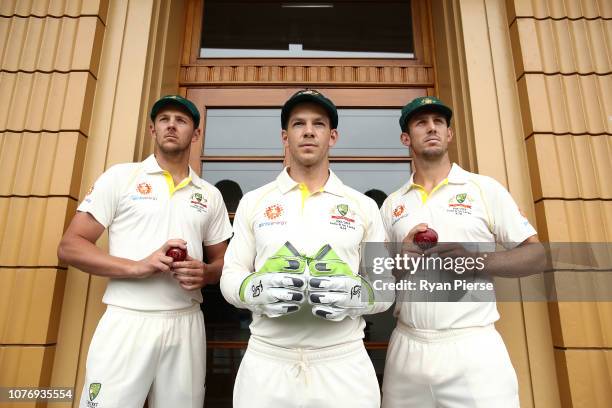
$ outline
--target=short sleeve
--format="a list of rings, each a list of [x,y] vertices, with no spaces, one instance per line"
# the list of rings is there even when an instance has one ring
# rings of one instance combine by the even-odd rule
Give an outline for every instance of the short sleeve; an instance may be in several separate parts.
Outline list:
[[[391,214],[392,216],[392,211],[391,207],[393,194],[387,197],[383,203],[380,210],[381,219],[387,236],[388,240],[391,241],[393,237],[392,225],[392,221]]]
[[[211,204],[209,208],[211,207],[210,219],[208,221],[204,238],[204,246],[210,246],[222,242],[228,239],[232,236],[232,228],[229,219],[228,213],[220,191],[214,187],[211,192]]]
[[[89,190],[87,194],[77,209],[77,211],[90,213],[96,220],[106,228],[108,228],[112,222],[119,204],[120,196],[120,182],[121,167],[117,165],[110,168],[100,176]]]
[[[493,222],[493,232],[496,238],[496,242],[508,249],[516,246],[537,233],[535,229],[521,212],[518,206],[508,191],[500,184],[496,180],[491,179],[490,187],[491,207]]]

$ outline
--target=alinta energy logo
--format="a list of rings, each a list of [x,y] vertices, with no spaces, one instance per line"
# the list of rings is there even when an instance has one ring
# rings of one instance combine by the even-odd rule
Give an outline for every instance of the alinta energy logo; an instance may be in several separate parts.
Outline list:
[[[139,183],[136,187],[137,192],[141,194],[142,195],[149,195],[152,191],[152,187],[149,183],[145,182],[141,182],[143,183]]]
[[[157,197],[151,194],[153,191],[151,184],[147,182],[141,182],[136,185],[136,191],[138,194],[131,195],[131,200],[157,200]]]
[[[274,220],[281,216],[283,212],[283,207],[277,203],[266,208],[265,212],[264,213],[265,217],[270,220]]]
[[[407,217],[408,216],[408,212],[407,212],[404,204],[399,204],[393,209],[392,213],[393,217],[392,224],[393,225],[402,219]]]
[[[276,203],[266,207],[263,213],[263,219],[259,222],[258,226],[259,228],[263,227],[280,226],[285,225],[288,221],[283,220],[284,210],[280,204]]]

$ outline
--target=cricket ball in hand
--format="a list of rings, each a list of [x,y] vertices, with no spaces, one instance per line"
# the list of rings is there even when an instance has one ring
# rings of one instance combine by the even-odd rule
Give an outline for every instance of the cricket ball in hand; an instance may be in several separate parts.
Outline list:
[[[433,247],[437,244],[438,240],[438,235],[435,230],[431,229],[432,228],[427,228],[427,230],[416,233],[414,237],[413,242],[423,250],[426,250]]]
[[[187,251],[181,248],[177,247],[172,247],[166,252],[166,256],[168,256],[173,258],[173,262],[181,262],[185,260],[187,255]]]

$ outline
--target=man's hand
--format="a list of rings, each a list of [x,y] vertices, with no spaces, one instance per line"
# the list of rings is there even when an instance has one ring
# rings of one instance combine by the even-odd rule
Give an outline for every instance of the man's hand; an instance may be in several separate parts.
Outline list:
[[[369,282],[360,276],[330,276],[328,277],[312,277],[309,281],[309,303],[313,305],[312,312],[314,315],[330,321],[341,321],[347,316],[353,318],[369,313],[373,307],[374,297],[373,289]]]
[[[130,275],[134,278],[146,278],[154,274],[162,272],[170,272],[173,258],[166,256],[166,252],[172,247],[179,247],[185,250],[187,249],[185,240],[179,239],[172,239],[165,242],[162,246],[147,257],[141,260],[136,262]]]
[[[260,270],[246,277],[241,284],[239,294],[240,298],[250,310],[259,315],[265,315],[269,317],[278,317],[298,311],[305,297],[306,281],[304,274],[306,262],[290,242],[286,242],[275,254],[268,258]]]
[[[172,277],[176,279],[182,288],[189,291],[190,290],[200,289],[216,280],[210,273],[207,273],[207,265],[199,260],[195,259],[188,255],[185,261],[179,262],[172,262],[171,267],[171,271]]]
[[[321,248],[308,264],[311,277],[308,284],[309,296],[309,303],[313,305],[312,312],[315,316],[332,321],[340,321],[349,315],[352,319],[367,313],[372,309],[374,298],[373,290],[370,284],[360,276],[354,274],[349,265],[338,256],[329,244]]]
[[[426,231],[428,228],[428,224],[424,223],[420,223],[413,227],[404,238],[402,241],[402,246],[400,251],[401,255],[407,255],[413,257],[418,257],[423,254],[423,250],[419,246],[414,243],[414,238],[417,233]]]
[[[304,276],[284,273],[255,273],[248,276],[243,282],[240,289],[240,298],[253,313],[260,315],[265,315],[272,318],[281,316],[296,312],[300,309],[300,305],[304,302],[306,284]]]

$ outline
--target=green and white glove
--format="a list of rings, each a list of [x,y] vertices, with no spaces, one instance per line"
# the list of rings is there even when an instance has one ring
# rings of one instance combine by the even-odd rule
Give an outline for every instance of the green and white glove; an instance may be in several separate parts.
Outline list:
[[[340,321],[348,316],[354,319],[361,315],[369,313],[374,304],[374,292],[371,284],[360,276],[353,273],[349,265],[342,260],[328,244],[321,248],[315,256],[308,264],[311,277],[308,283],[309,295],[308,299],[314,315],[330,321]]]
[[[290,242],[286,242],[275,254],[268,258],[260,270],[246,277],[240,287],[239,297],[245,304],[249,310],[258,315],[265,315],[269,317],[277,317],[293,313],[298,311],[305,298],[306,282],[304,275],[306,262]]]

